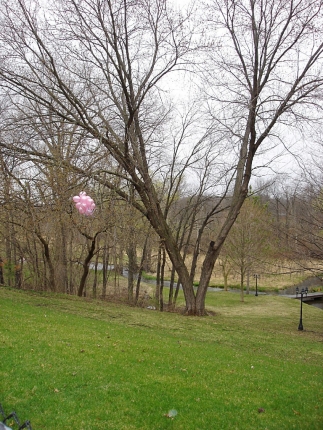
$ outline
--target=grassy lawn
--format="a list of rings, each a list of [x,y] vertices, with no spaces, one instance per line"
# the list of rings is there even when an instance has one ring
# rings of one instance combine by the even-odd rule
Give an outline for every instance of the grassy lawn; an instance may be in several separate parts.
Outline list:
[[[211,316],[200,318],[188,317],[67,296],[19,291],[0,287],[0,401],[7,412],[15,410],[22,421],[30,419],[34,430],[159,429],[211,430],[216,429],[255,429],[260,430],[323,429],[323,311],[304,304],[303,313],[304,332],[297,331],[299,316],[299,302],[291,299],[269,296],[245,296],[245,303],[240,302],[239,294],[221,292],[208,294],[207,301]]]

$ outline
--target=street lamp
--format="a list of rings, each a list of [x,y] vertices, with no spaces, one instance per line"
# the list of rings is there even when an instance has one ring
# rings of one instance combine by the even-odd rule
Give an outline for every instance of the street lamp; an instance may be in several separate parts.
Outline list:
[[[304,293],[307,297],[308,289],[306,286],[305,290],[303,287],[300,293],[301,295],[301,300],[300,315],[300,319],[299,323],[298,330],[301,331],[303,330],[302,315],[302,311],[303,299]],[[299,288],[297,286],[296,289],[296,298],[299,292]]]
[[[257,282],[260,277],[260,275],[256,274],[254,274],[254,277],[256,281],[256,291],[255,296],[258,296],[258,292],[257,288],[258,286],[258,282]]]

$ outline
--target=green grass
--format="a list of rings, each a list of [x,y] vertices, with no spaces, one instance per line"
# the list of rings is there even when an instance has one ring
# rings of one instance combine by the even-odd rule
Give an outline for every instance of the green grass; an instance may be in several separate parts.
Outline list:
[[[323,377],[322,373],[323,351],[323,310],[304,305],[303,332],[297,331],[299,316],[299,302],[291,299],[266,296],[245,296],[245,303],[240,302],[239,294],[221,292],[208,294],[207,303],[212,315],[204,318],[184,317],[178,314],[157,312],[68,296],[18,291],[0,287],[0,401],[8,412],[15,409],[21,420],[30,419],[34,430],[95,429],[183,429],[188,430],[239,429],[301,430],[323,429]],[[174,420],[165,416],[172,408],[178,412]]]

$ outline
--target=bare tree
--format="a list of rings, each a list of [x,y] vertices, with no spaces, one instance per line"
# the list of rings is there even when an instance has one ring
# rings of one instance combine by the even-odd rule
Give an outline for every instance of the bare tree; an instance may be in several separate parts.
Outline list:
[[[265,261],[270,258],[270,242],[274,249],[274,241],[271,228],[272,223],[271,217],[266,206],[261,203],[258,197],[251,196],[246,199],[238,217],[230,232],[222,250],[221,258],[224,258],[224,263],[227,263],[226,259],[229,259],[232,268],[238,271],[240,275],[241,301],[244,301],[244,289],[245,281],[251,271],[258,274],[260,269],[265,266]],[[225,266],[223,271],[225,274]]]
[[[218,131],[224,133],[236,148],[237,160],[232,199],[228,215],[217,238],[211,242],[204,261],[197,298],[197,308],[201,308],[216,259],[247,195],[256,155],[263,148],[262,154],[278,144],[275,138],[281,128],[297,125],[306,115],[310,107],[318,106],[315,98],[321,90],[323,82],[321,70],[323,45],[320,36],[321,32],[322,2],[308,0],[304,1],[247,0],[243,1],[227,0],[215,0],[209,2],[208,9],[212,28],[220,38],[214,41],[214,48],[210,59],[212,75],[207,75],[211,95],[214,101],[213,113]]]
[[[234,0],[212,1],[208,8],[211,42],[208,47],[208,59],[212,64],[212,72],[207,76],[208,67],[202,71],[208,79],[214,126],[199,134],[202,138],[191,138],[192,146],[183,164],[189,170],[213,148],[213,159],[223,149],[231,169],[224,168],[221,172],[229,172],[224,184],[224,192],[232,191],[229,212],[218,235],[210,243],[205,256],[198,289],[195,295],[191,277],[168,221],[156,183],[163,164],[169,157],[167,139],[161,140],[169,110],[161,89],[162,79],[176,70],[187,66],[192,48],[192,32],[189,21],[170,9],[166,0],[132,2],[125,0],[66,0],[41,3],[25,0],[5,0],[1,6],[1,43],[0,76],[4,90],[8,92],[17,105],[23,98],[42,106],[42,118],[58,117],[81,130],[88,136],[89,151],[98,153],[103,151],[114,160],[114,169],[106,169],[104,178],[101,170],[91,172],[92,179],[103,183],[125,199],[130,200],[125,183],[130,183],[135,191],[135,198],[131,199],[131,204],[146,217],[162,241],[182,284],[188,314],[204,315],[206,292],[216,259],[247,195],[255,157],[261,148],[268,149],[278,125],[297,121],[303,116],[323,83],[320,69],[323,46],[321,42],[321,1]],[[217,211],[218,202],[209,211],[203,223],[208,223]],[[118,185],[106,175],[108,171],[120,177]],[[74,169],[81,173],[82,169],[74,163]]]

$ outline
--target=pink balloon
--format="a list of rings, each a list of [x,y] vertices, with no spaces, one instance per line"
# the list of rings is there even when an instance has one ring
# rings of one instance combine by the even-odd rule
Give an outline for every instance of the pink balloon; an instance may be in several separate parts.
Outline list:
[[[90,196],[87,196],[85,192],[81,192],[80,191],[79,196],[74,196],[73,199],[74,202],[77,210],[78,210],[80,214],[83,214],[87,216],[92,215],[94,210],[96,206],[93,200]]]

